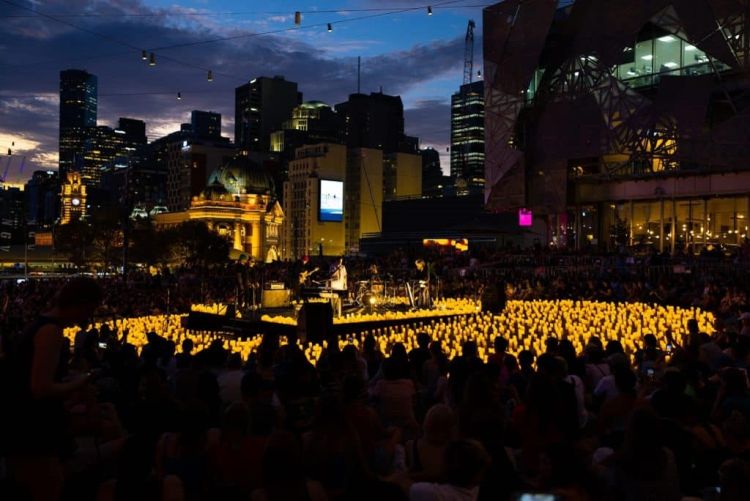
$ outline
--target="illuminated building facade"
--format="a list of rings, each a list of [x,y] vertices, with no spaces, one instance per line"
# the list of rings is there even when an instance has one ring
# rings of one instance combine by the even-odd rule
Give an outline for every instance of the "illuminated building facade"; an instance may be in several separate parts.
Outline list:
[[[280,257],[280,237],[284,214],[274,195],[273,179],[264,169],[244,156],[240,154],[210,174],[208,186],[199,195],[193,198],[187,210],[156,215],[155,220],[158,226],[173,226],[189,220],[205,221],[210,229],[227,238],[230,242],[235,255],[246,254],[259,261],[272,262]]]
[[[747,222],[750,211],[750,112],[748,69],[750,54],[745,2],[718,0],[579,0],[559,10],[556,2],[509,0],[484,9],[485,135],[485,199],[488,208],[495,211],[533,210],[535,227],[551,244],[576,248],[595,246],[612,249],[624,245],[638,245],[665,252],[736,246],[749,236]]]
[[[284,228],[283,254],[286,258],[295,259],[307,255],[337,256],[359,252],[360,241],[365,235],[382,232],[382,209],[385,198],[419,197],[421,193],[421,156],[403,153],[384,154],[381,150],[366,148],[348,148],[344,145],[328,143],[303,146],[297,149],[295,159],[289,162],[289,179],[284,184],[283,206],[286,217]],[[341,217],[335,220],[326,217],[322,210],[323,199],[326,194],[325,182],[341,183]]]
[[[462,85],[458,93],[452,94],[451,103],[451,142],[450,173],[452,177],[462,179],[470,186],[480,187],[484,185],[484,81],[479,81]]]
[[[80,173],[75,171],[71,171],[66,174],[66,178],[61,187],[61,193],[60,197],[61,205],[61,213],[60,224],[67,224],[73,221],[86,217],[87,188]]]
[[[86,150],[88,133],[89,129],[96,126],[97,118],[97,77],[83,70],[69,69],[60,72],[59,138],[59,169],[61,178],[65,179],[68,172],[74,170],[83,170]]]
[[[268,152],[270,148],[270,137],[273,132],[281,129],[284,122],[289,119],[292,114],[292,110],[302,102],[302,95],[297,88],[297,83],[285,80],[282,76],[276,76],[272,78],[259,77],[235,89],[235,144],[243,153],[254,152]]]

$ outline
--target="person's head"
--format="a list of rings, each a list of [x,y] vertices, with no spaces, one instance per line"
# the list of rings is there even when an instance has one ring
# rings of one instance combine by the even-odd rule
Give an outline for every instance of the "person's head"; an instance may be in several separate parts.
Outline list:
[[[366,352],[374,352],[376,349],[376,341],[374,335],[370,334],[368,334],[365,338],[363,344],[363,351]]]
[[[657,348],[658,344],[657,339],[653,334],[646,334],[643,339],[644,345],[647,349],[653,349]]]
[[[193,341],[189,338],[185,338],[181,343],[181,345],[182,353],[187,355],[191,354],[194,348],[194,345]]]
[[[428,349],[431,340],[429,334],[428,334],[424,332],[421,332],[417,334],[417,342],[418,346],[422,349]]]
[[[559,344],[559,340],[556,338],[550,337],[545,340],[545,343],[546,353],[557,353]]]
[[[624,349],[620,341],[616,340],[612,340],[606,343],[605,354],[609,357],[616,354],[621,354],[625,353]]]
[[[735,368],[726,368],[721,373],[721,380],[727,395],[744,395],[747,391],[747,377],[745,371]]]
[[[228,356],[226,366],[227,364],[227,369],[232,370],[240,370],[242,367],[242,358],[240,353],[232,353]]]
[[[453,437],[455,432],[457,421],[456,415],[450,407],[444,404],[436,404],[429,409],[425,417],[424,424],[424,437],[430,442],[436,445],[443,445],[449,442]]]
[[[614,372],[614,379],[617,390],[622,394],[634,394],[635,392],[637,382],[637,378],[633,371],[626,367],[617,367]]]
[[[62,321],[67,325],[79,325],[88,323],[103,299],[103,291],[96,281],[87,277],[77,277],[64,284],[58,293],[56,300],[56,306]]]
[[[496,336],[494,340],[494,348],[496,353],[504,353],[507,351],[509,344],[507,339],[502,336]]]
[[[459,440],[450,443],[447,447],[445,453],[445,473],[444,478],[448,484],[464,488],[472,488],[478,485],[481,481],[490,461],[489,456],[482,445],[478,441],[472,440]]]
[[[521,369],[531,370],[533,365],[535,357],[534,353],[530,350],[526,350],[519,351],[518,360]]]
[[[692,335],[696,335],[700,332],[699,329],[698,321],[696,319],[692,318],[687,321],[687,329],[689,334]]]
[[[266,446],[262,459],[262,470],[263,482],[266,488],[282,487],[288,484],[304,483],[304,464],[301,445],[292,433],[281,431],[277,431],[272,434]]]
[[[465,357],[472,358],[477,356],[478,350],[477,345],[475,341],[465,341],[462,346],[462,355]]]
[[[723,462],[719,469],[720,494],[719,501],[737,501],[750,499],[750,484],[747,480],[750,476],[750,463],[738,458],[734,458]]]

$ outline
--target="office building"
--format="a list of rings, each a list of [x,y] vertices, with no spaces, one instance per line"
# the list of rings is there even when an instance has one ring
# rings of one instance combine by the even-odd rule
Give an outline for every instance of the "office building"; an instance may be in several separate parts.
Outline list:
[[[458,93],[452,94],[451,103],[451,140],[450,173],[451,177],[458,178],[465,180],[468,186],[482,187],[484,183],[484,85],[483,80],[462,85]]]
[[[408,198],[421,197],[422,193],[422,157],[417,154],[395,152],[383,154],[383,176],[384,200],[391,200],[401,198]]]
[[[359,93],[350,95],[348,101],[336,105],[335,110],[340,115],[344,125],[344,143],[351,148],[365,148],[381,150],[387,153],[399,152],[416,153],[418,149],[418,140],[404,134],[404,115],[403,104],[400,96],[391,96],[379,92],[367,95]]]
[[[634,0],[582,1],[558,9],[555,2],[530,2],[507,0],[484,9],[485,135],[485,196],[488,208],[494,211],[532,210],[533,222],[543,241],[560,247],[617,249],[623,246],[636,246],[658,252],[698,252],[710,248],[736,249],[749,236],[750,198],[750,101],[741,97],[750,92],[748,34],[744,7],[739,3],[693,0],[679,2]]]
[[[124,142],[129,146],[143,145],[147,143],[146,126],[145,122],[141,120],[123,117],[119,117],[117,129],[124,133]]]
[[[96,126],[97,120],[97,77],[83,70],[69,69],[60,72],[59,136],[59,167],[61,178],[65,179],[67,172],[74,170],[82,171],[84,167],[84,159],[87,145],[88,129]]]
[[[191,113],[191,126],[194,137],[202,139],[219,139],[221,136],[221,114],[207,111],[193,110]]]
[[[45,226],[53,224],[57,219],[59,212],[59,194],[61,190],[60,185],[59,173],[55,171],[36,170],[32,175],[25,185],[24,190],[26,210],[26,220],[28,224],[36,226]]]
[[[441,166],[440,153],[433,148],[428,147],[419,151],[422,161],[422,192],[424,195],[435,196],[441,195],[445,182]]]
[[[174,212],[187,210],[193,197],[198,196],[206,188],[210,174],[233,158],[236,152],[233,144],[225,137],[206,137],[195,132],[192,124],[182,124],[181,130],[153,141],[150,146],[154,170],[166,173],[166,204],[169,211]],[[191,116],[201,116],[194,113]]]
[[[110,205],[121,208],[129,212],[132,217],[139,217],[143,218],[167,211],[167,172],[155,161],[154,150],[150,145],[141,145],[134,149],[127,158],[119,159],[103,169],[101,181],[101,189],[107,193],[107,199]]]
[[[279,75],[272,78],[266,77],[259,77],[235,89],[235,143],[242,153],[253,152],[268,152],[270,148],[270,137],[273,132],[281,129],[284,122],[290,119],[293,109],[302,103],[302,95],[297,88],[297,83],[288,81]]]
[[[300,104],[292,110],[290,118],[283,123],[281,129],[271,133],[271,143],[270,151],[281,154],[282,158],[289,160],[293,159],[295,150],[300,147],[308,144],[325,143],[337,143],[341,142],[342,121],[336,112],[328,105],[319,101],[311,101]]]
[[[296,150],[295,159],[289,162],[289,179],[284,184],[283,206],[285,215],[284,238],[282,242],[283,256],[287,258],[297,258],[307,255],[320,255],[333,256],[359,253],[361,239],[368,235],[382,232],[382,207],[385,198],[419,197],[421,193],[421,158],[417,155],[402,153],[385,154],[380,150],[365,148],[349,148],[342,144],[323,143],[301,147]]]

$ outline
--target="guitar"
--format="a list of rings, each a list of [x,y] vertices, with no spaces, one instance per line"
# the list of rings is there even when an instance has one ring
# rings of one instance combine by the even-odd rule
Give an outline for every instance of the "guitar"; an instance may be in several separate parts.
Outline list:
[[[320,271],[318,267],[315,268],[309,271],[304,271],[299,274],[299,282],[301,285],[305,283],[309,277],[318,271]]]

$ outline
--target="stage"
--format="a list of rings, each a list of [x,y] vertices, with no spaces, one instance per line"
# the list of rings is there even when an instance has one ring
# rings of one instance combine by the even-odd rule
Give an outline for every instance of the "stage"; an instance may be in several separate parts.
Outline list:
[[[359,308],[355,310],[344,310],[343,316],[322,319],[300,316],[302,305],[237,313],[230,305],[193,305],[192,310],[183,321],[183,326],[190,330],[222,333],[239,338],[246,338],[261,334],[270,334],[284,336],[299,334],[300,330],[318,328],[332,335],[339,337],[372,329],[385,328],[401,325],[418,325],[453,317],[476,314],[480,311],[479,303],[472,300],[463,300],[452,299],[436,301],[431,309],[411,309],[406,305],[393,305],[386,308]],[[324,305],[325,303],[312,302],[307,305]]]

